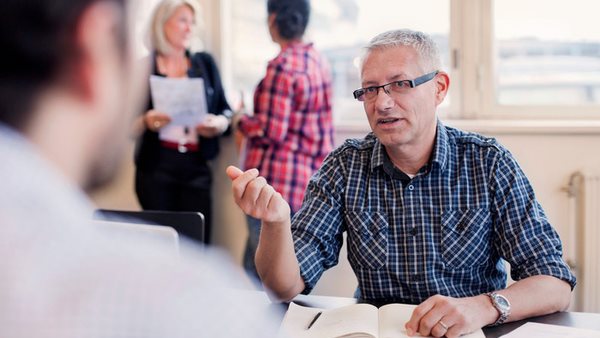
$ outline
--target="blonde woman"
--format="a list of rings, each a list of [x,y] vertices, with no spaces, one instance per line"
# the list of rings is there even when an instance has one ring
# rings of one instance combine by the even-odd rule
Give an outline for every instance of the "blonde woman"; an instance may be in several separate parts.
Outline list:
[[[211,232],[211,194],[212,174],[207,162],[216,157],[219,151],[218,137],[229,129],[231,112],[223,90],[218,69],[211,55],[205,52],[191,53],[189,47],[195,21],[199,9],[196,3],[190,0],[164,0],[157,6],[152,20],[151,35],[154,50],[152,54],[152,74],[174,78],[202,78],[206,92],[197,95],[205,95],[209,114],[205,121],[193,128],[178,126],[175,132],[181,141],[176,143],[159,139],[159,131],[171,122],[167,114],[154,110],[151,95],[143,118],[145,130],[139,140],[136,156],[136,193],[142,207],[147,210],[200,211],[205,217],[206,225],[204,234],[198,234],[196,239],[203,238],[205,243],[209,243]],[[174,126],[170,126],[170,131],[172,135]]]

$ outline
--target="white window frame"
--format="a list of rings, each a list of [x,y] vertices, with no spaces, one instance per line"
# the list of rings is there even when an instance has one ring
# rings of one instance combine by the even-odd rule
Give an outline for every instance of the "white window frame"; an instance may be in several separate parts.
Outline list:
[[[449,42],[451,58],[449,72],[453,89],[450,94],[452,102],[450,109],[441,116],[455,125],[476,131],[516,133],[577,133],[596,134],[600,133],[600,105],[534,106],[500,105],[495,100],[494,58],[495,58],[493,0],[450,0],[450,31]],[[220,62],[221,72],[226,88],[233,83],[231,47],[231,0],[212,1],[208,0],[199,0],[210,5],[204,7],[209,29],[207,45]],[[355,123],[345,124],[338,123],[335,127],[339,129],[356,130],[363,127]],[[356,109],[363,109],[359,104]]]
[[[478,80],[481,85],[482,100],[480,110],[480,118],[512,119],[519,120],[525,119],[542,120],[554,120],[558,119],[575,120],[580,120],[591,119],[600,120],[600,105],[526,105],[501,105],[496,100],[495,75],[494,71],[495,67],[496,47],[495,42],[493,2],[502,0],[481,0],[480,5],[479,22],[475,23],[480,27],[473,27],[481,32],[479,43],[481,47],[480,54],[480,66],[476,69],[481,69],[480,77]]]

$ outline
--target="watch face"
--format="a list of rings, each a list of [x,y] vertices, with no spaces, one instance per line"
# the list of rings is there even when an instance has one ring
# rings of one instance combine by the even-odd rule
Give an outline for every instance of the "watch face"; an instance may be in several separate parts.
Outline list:
[[[497,303],[499,307],[505,309],[509,308],[510,304],[508,302],[506,298],[500,295],[499,295],[495,297]]]

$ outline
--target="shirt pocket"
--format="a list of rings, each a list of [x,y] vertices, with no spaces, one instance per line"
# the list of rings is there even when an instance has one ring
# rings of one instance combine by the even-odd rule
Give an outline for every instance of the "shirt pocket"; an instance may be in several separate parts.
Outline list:
[[[447,210],[442,213],[441,242],[441,253],[443,261],[448,267],[455,268],[470,268],[484,265],[489,262],[491,249],[489,240],[492,226],[491,215],[488,209],[482,208],[458,210]]]
[[[354,261],[360,268],[372,270],[376,270],[381,268],[387,263],[388,253],[388,238],[389,226],[384,213],[375,211],[363,211],[347,210],[345,213],[346,220],[348,227],[348,254],[350,262]]]

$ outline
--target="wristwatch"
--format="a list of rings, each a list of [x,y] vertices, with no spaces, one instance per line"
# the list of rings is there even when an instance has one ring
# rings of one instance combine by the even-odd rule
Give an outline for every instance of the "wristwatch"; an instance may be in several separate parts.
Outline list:
[[[490,297],[490,298],[493,305],[500,315],[496,322],[491,325],[492,326],[500,325],[506,321],[510,315],[511,307],[510,303],[507,298],[502,295],[495,292],[490,292],[486,294]]]

